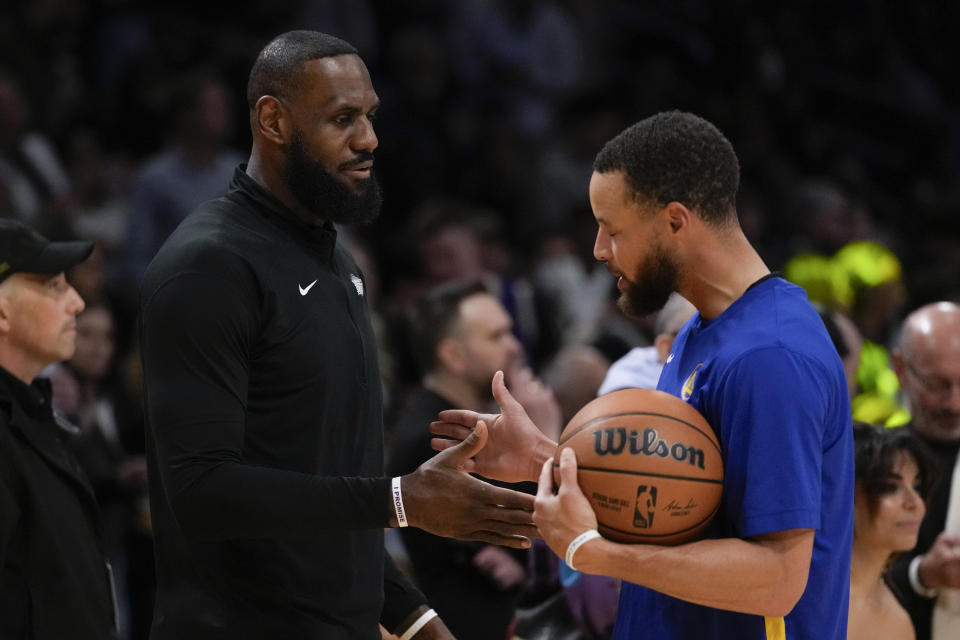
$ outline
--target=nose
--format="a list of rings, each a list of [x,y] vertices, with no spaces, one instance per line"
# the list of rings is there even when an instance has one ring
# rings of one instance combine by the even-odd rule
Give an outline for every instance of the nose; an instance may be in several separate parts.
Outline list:
[[[924,507],[924,503],[923,499],[915,488],[911,487],[907,487],[904,499],[904,509],[913,510]]]
[[[593,251],[594,258],[601,262],[605,262],[609,261],[610,256],[609,235],[604,232],[602,228],[599,228],[597,234]]]
[[[358,130],[353,139],[353,147],[355,151],[360,151],[373,152],[378,146],[379,142],[374,129],[373,123],[368,117],[362,117],[358,119]]]
[[[952,381],[944,399],[944,408],[955,413],[960,413],[960,381]]]
[[[522,346],[518,338],[512,333],[510,333],[508,339],[509,340],[508,351],[511,359],[514,359],[521,355],[522,350]]]
[[[85,303],[83,299],[71,284],[69,288],[67,306],[67,312],[74,316],[83,311],[85,307]]]

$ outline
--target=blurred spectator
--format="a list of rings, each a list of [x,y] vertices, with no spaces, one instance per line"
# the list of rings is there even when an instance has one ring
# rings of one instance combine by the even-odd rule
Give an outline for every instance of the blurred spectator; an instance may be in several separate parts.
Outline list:
[[[502,241],[500,219],[491,211],[459,199],[433,198],[418,206],[408,229],[409,235],[417,249],[425,284],[434,285],[453,280],[480,279],[509,312],[513,322],[513,330],[535,369],[553,346],[544,344],[537,292],[525,274],[516,268],[511,251]]]
[[[454,408],[486,412],[491,409],[491,380],[495,372],[511,368],[522,355],[521,345],[512,334],[510,317],[497,299],[488,293],[478,280],[451,281],[429,290],[410,312],[409,325],[412,346],[423,373],[422,381],[399,420],[387,470],[392,474],[415,468],[435,454],[430,445],[431,435],[427,427],[442,410]],[[525,578],[524,554],[496,546],[441,538],[410,526],[400,531],[416,582],[453,633],[461,640],[504,638],[513,615],[514,601],[518,588]],[[553,423],[559,423],[559,413],[548,390],[532,377],[522,382],[518,391],[532,405],[554,404]]]
[[[225,193],[234,171],[243,158],[239,152],[223,145],[232,128],[232,111],[227,88],[219,78],[202,71],[186,76],[179,89],[169,96],[172,115],[171,141],[168,147],[148,158],[140,170],[134,183],[125,255],[122,265],[122,279],[132,286],[137,286],[144,271],[158,249],[177,225],[200,203]]]
[[[855,458],[854,540],[852,552],[847,640],[873,640],[879,637],[912,640],[915,635],[910,616],[900,605],[884,578],[884,573],[892,558],[898,553],[908,551],[915,545],[925,510],[925,501],[929,496],[936,479],[936,466],[927,449],[915,435],[903,428],[889,429],[855,421],[854,426]]]
[[[28,103],[17,80],[7,72],[0,71],[0,180],[9,210],[6,214],[47,232],[46,218],[52,216],[52,210],[61,205],[71,188],[70,181],[58,152],[52,143],[42,131],[33,128],[31,121],[32,107]]]
[[[563,5],[543,0],[469,0],[457,4],[449,28],[450,46],[463,92],[462,99],[475,104],[495,105],[505,107],[511,130],[522,136],[537,138],[553,127],[558,99],[578,88],[583,72],[582,40],[575,24]]]
[[[917,632],[917,640],[945,640],[957,638],[960,630],[960,556],[955,552],[960,545],[960,418],[960,306],[949,301],[926,305],[912,312],[903,323],[899,345],[891,357],[912,417],[907,428],[927,444],[933,453],[941,481],[931,495],[916,546],[898,559],[891,571],[901,601],[910,614]]]
[[[654,327],[654,340],[652,345],[647,347],[636,347],[612,364],[597,394],[601,395],[615,390],[634,387],[656,389],[661,369],[669,354],[675,337],[681,328],[692,316],[696,310],[687,300],[675,292],[657,315]]]
[[[47,373],[53,387],[53,406],[79,427],[79,433],[69,445],[92,483],[102,518],[106,550],[114,569],[120,614],[118,640],[146,638],[152,608],[144,602],[144,596],[152,592],[149,567],[152,563],[148,539],[145,545],[143,538],[149,536],[149,516],[146,496],[147,478],[141,431],[143,427],[133,400],[127,396],[127,389],[117,382],[115,364],[116,349],[113,312],[104,304],[92,301],[77,318],[76,351],[71,359],[50,369]]]

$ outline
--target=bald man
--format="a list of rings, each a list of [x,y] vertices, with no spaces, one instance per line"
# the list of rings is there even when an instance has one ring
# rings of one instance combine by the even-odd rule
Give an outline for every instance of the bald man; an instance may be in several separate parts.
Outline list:
[[[938,302],[921,307],[910,314],[903,323],[898,347],[892,355],[891,362],[898,377],[911,413],[909,428],[928,444],[935,456],[941,479],[931,496],[915,549],[899,558],[892,571],[901,598],[913,620],[918,640],[960,637],[956,635],[937,635],[932,633],[932,622],[938,599],[957,598],[945,595],[945,589],[960,590],[960,532],[944,532],[951,500],[955,501],[954,510],[960,509],[960,496],[951,496],[952,478],[960,452],[960,305],[950,302]]]

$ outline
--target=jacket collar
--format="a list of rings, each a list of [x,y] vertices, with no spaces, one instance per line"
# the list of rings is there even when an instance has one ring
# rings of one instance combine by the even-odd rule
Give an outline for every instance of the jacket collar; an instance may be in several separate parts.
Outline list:
[[[95,502],[94,494],[85,474],[74,457],[68,451],[63,440],[74,427],[53,411],[51,404],[51,388],[49,380],[37,377],[29,386],[0,366],[0,410],[8,417],[6,421],[10,430],[32,448],[52,467],[63,474],[80,487],[90,500]]]
[[[266,217],[270,222],[283,229],[314,251],[318,252],[328,261],[332,260],[337,238],[336,227],[327,219],[321,226],[313,226],[306,223],[270,192],[246,173],[246,164],[240,164],[235,171],[229,189],[229,194],[252,205],[253,209]]]

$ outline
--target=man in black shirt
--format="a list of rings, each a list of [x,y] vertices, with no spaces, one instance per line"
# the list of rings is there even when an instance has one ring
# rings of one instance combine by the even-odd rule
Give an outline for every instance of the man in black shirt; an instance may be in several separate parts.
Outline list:
[[[97,506],[91,485],[63,441],[74,428],[52,411],[50,381],[36,376],[48,365],[72,357],[76,334],[76,315],[84,309],[84,303],[62,272],[86,259],[94,248],[90,242],[50,242],[14,220],[0,220],[0,638],[7,640],[51,640],[65,638],[100,640],[109,638],[115,622],[108,566],[105,557]]]
[[[238,168],[226,197],[203,204],[169,238],[148,269],[141,288],[140,332],[145,379],[148,451],[157,564],[158,591],[152,638],[306,638],[378,640],[378,623],[404,637],[422,640],[453,637],[383,552],[383,527],[409,524],[438,534],[526,548],[533,534],[531,496],[491,486],[461,471],[463,463],[486,442],[484,427],[448,457],[437,456],[403,478],[384,477],[380,385],[363,275],[337,240],[333,223],[367,222],[377,215],[380,197],[372,169],[377,139],[371,123],[379,104],[364,63],[349,44],[324,34],[296,30],[279,36],[265,47],[252,68],[247,89],[253,145],[248,165]]]
[[[510,315],[500,302],[477,280],[451,282],[432,288],[410,310],[408,319],[411,350],[423,373],[421,386],[414,391],[395,429],[395,440],[390,452],[388,468],[391,474],[414,468],[433,456],[430,432],[422,427],[436,419],[439,412],[451,408],[487,411],[493,403],[490,380],[498,370],[518,372],[513,378],[527,376],[517,390],[529,411],[552,412],[552,420],[559,423],[560,411],[551,391],[530,377],[530,371],[520,366],[523,349],[513,333]],[[418,585],[459,640],[486,640],[505,637],[514,613],[514,602],[525,575],[525,556],[496,545],[449,540],[418,529],[400,530]],[[535,492],[532,482],[528,487],[510,487]],[[536,398],[526,391],[540,391]],[[542,415],[541,424],[550,420]]]

